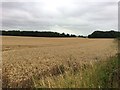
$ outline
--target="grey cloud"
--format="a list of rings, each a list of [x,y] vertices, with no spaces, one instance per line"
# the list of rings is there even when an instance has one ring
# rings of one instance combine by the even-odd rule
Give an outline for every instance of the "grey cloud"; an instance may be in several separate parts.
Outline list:
[[[40,2],[3,2],[2,5],[2,11],[3,9],[2,16],[2,20],[3,28],[5,29],[9,29],[16,28],[14,29],[33,30],[48,30],[61,32],[70,33],[80,34],[84,34],[86,35],[90,33],[94,30],[99,29],[117,29],[117,2],[113,0],[109,0],[112,2],[96,2],[87,2],[89,0],[86,0],[86,2],[82,2],[81,0],[70,0],[70,2],[66,1],[65,3],[60,1],[60,3],[58,3],[50,2],[50,4],[46,2],[44,1],[46,0],[40,0]],[[54,0],[53,0],[51,1],[56,1]],[[57,24],[57,28],[56,26]]]

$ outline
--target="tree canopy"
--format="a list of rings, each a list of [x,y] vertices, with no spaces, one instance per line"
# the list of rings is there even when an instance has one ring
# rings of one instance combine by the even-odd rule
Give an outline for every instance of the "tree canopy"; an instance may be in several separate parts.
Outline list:
[[[120,37],[120,32],[116,31],[94,31],[92,34],[88,35],[88,38],[116,38]]]
[[[44,31],[40,31],[42,32],[36,31],[16,31],[18,30],[8,31],[2,30],[2,34],[1,32],[2,35],[11,36],[27,36],[40,37],[76,37],[76,35],[70,34],[60,33],[56,32],[52,32],[48,31],[50,32]]]

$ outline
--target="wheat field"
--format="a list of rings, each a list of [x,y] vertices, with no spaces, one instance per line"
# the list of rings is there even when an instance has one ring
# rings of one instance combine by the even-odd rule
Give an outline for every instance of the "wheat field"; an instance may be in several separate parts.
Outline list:
[[[113,56],[117,53],[117,47],[115,43],[114,44],[114,39],[98,39],[78,38],[54,38],[34,37],[28,37],[10,36],[3,36],[2,39],[2,60],[3,65],[2,70],[2,76],[3,84],[2,82],[3,87],[31,87],[33,84],[33,77],[37,77],[39,80],[44,77],[55,76],[59,76],[59,75],[64,73],[71,68],[75,71],[77,71],[77,69],[86,65],[90,63],[97,62],[97,61],[106,60],[106,58]]]

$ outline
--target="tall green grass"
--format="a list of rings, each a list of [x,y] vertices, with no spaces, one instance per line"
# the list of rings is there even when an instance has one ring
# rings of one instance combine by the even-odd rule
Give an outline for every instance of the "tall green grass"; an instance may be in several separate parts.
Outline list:
[[[108,59],[109,60],[95,62],[90,64],[86,67],[82,68],[84,67],[78,69],[75,73],[72,69],[68,71],[65,71],[65,73],[63,73],[57,76],[52,75],[47,77],[44,77],[41,79],[40,80],[34,79],[34,87],[39,88],[117,88],[119,87],[120,79],[119,74],[120,76],[119,72],[120,68],[117,66],[120,64],[119,60],[118,55],[115,56]]]

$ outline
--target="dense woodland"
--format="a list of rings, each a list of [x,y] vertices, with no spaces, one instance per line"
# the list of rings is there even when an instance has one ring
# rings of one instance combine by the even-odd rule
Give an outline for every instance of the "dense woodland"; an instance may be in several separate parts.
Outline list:
[[[91,34],[87,36],[89,37],[87,38],[116,38],[120,37],[120,32],[116,31],[96,31]]]
[[[36,31],[18,31],[14,30],[12,31],[8,31],[2,30],[2,31],[1,35],[10,36],[26,36],[41,37],[81,37],[86,38],[86,36],[82,36],[82,35],[77,36],[73,34],[68,34],[55,32],[41,31],[42,32]],[[120,32],[116,31],[94,31],[92,34],[88,35],[88,38],[116,38],[120,37]]]
[[[70,34],[60,33],[56,32],[52,32],[48,31],[50,32],[44,31],[41,32],[37,31],[16,31],[12,30],[14,31],[2,31],[2,35],[4,35],[8,36],[6,35],[11,36],[27,36],[40,37],[76,37],[76,35]]]

